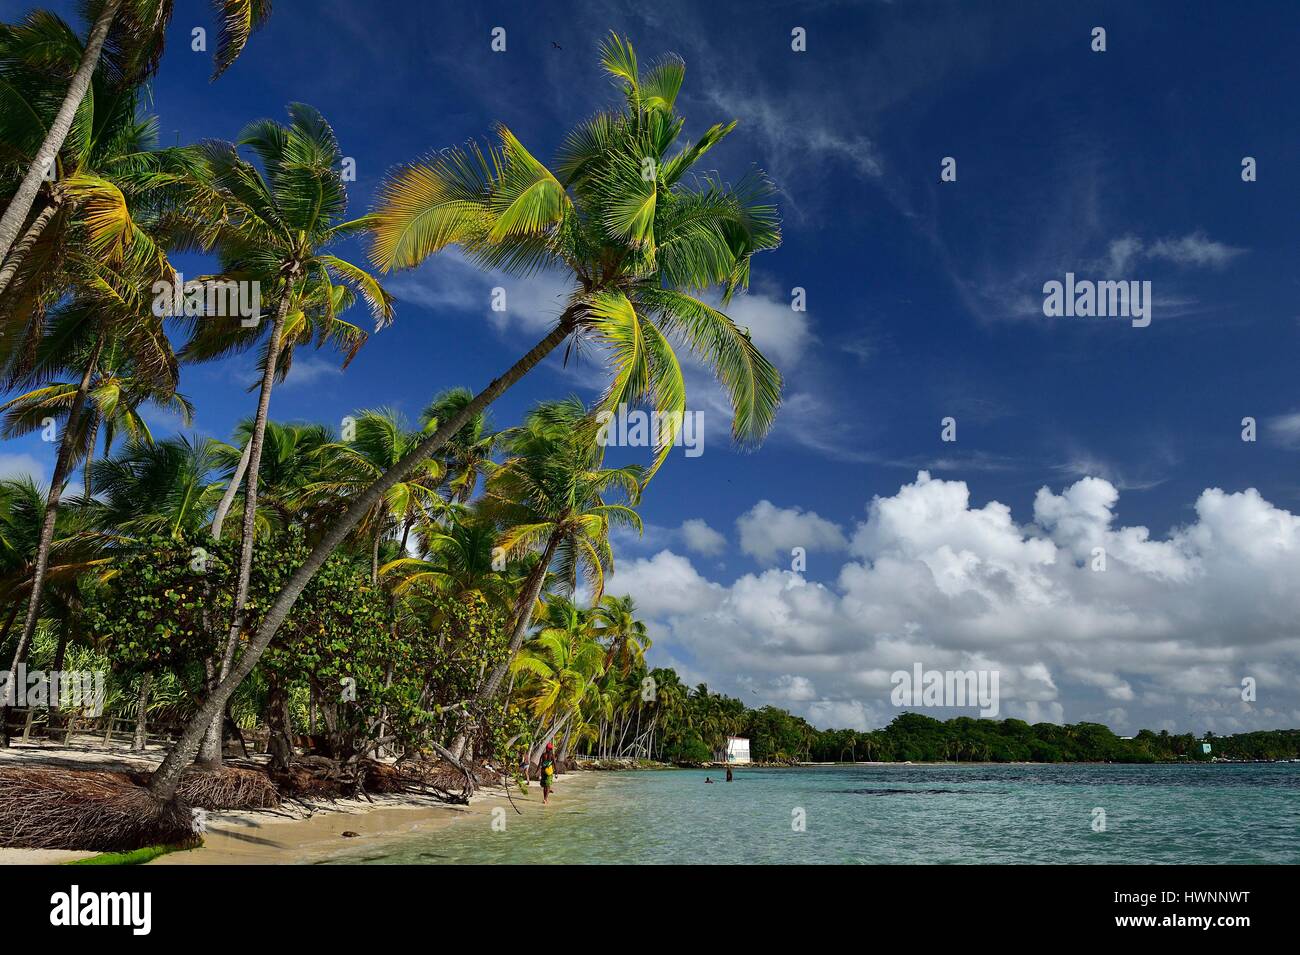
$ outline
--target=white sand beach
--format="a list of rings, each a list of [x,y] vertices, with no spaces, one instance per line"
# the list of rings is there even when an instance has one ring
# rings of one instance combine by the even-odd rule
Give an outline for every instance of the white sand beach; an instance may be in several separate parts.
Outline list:
[[[167,854],[149,864],[160,865],[253,864],[316,863],[341,854],[355,855],[368,844],[390,843],[412,833],[426,833],[455,824],[487,823],[494,807],[501,806],[512,815],[543,811],[540,787],[534,781],[524,793],[513,787],[508,794],[499,786],[478,791],[467,806],[451,805],[425,795],[376,795],[369,799],[318,801],[308,805],[290,802],[275,810],[214,812],[207,815],[207,827],[202,847]],[[162,750],[154,747],[140,755],[123,746],[69,746],[15,743],[9,750],[0,750],[0,766],[44,764],[119,771],[150,770],[162,759]],[[0,848],[0,865],[60,864],[97,855],[91,851]],[[572,773],[559,776],[551,804],[563,803],[575,785],[599,773]]]

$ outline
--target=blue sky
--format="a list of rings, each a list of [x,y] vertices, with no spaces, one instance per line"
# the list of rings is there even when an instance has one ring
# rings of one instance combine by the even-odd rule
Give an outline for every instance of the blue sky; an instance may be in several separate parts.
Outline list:
[[[569,125],[612,100],[594,51],[608,29],[628,35],[644,62],[672,50],[688,62],[680,108],[689,138],[720,119],[741,124],[709,160],[732,180],[757,163],[778,183],[785,244],[755,262],[752,292],[732,310],[786,374],[786,404],[765,447],[749,455],[728,449],[726,412],[702,375],[692,375],[691,405],[704,414],[705,454],[691,459],[676,451],[646,494],[646,538],[621,542],[618,581],[645,604],[658,642],[651,658],[754,702],[778,702],[825,724],[877,725],[891,718],[888,673],[917,659],[932,667],[1001,667],[1005,715],[1217,730],[1300,724],[1297,633],[1287,584],[1298,567],[1300,400],[1295,387],[1299,125],[1293,46],[1300,11],[1279,4],[747,3],[743,16],[712,3],[474,4],[278,0],[272,19],[226,76],[210,85],[210,59],[189,49],[192,27],[212,27],[206,4],[179,3],[153,96],[164,142],[234,137],[245,123],[303,100],[323,110],[358,169],[351,207],[359,215],[392,165],[507,124],[538,157],[552,154]],[[449,385],[482,386],[532,343],[558,311],[559,276],[522,282],[478,274],[452,255],[389,281],[399,298],[396,325],[376,336],[344,374],[329,353],[302,354],[271,406],[275,418],[336,421],[357,408],[391,405],[414,417],[430,396]],[[1152,282],[1153,322],[1043,317],[1043,284],[1066,275]],[[185,369],[182,390],[196,402],[198,431],[223,438],[253,407],[250,367],[234,361]],[[598,393],[599,366],[553,360],[495,405],[500,426],[541,398]],[[0,449],[0,465],[50,467],[51,447],[26,439]],[[1100,589],[1081,566],[1098,543],[1112,558]],[[502,284],[512,305],[504,317],[488,311],[490,289]],[[1258,679],[1260,701],[1241,704],[1238,683]],[[788,573],[794,546],[808,551],[806,571]],[[940,182],[942,158],[956,158],[957,182]],[[494,26],[507,29],[507,52],[490,51]],[[1241,441],[1244,416],[1258,420],[1259,440]],[[1244,156],[1258,160],[1258,181],[1241,181]],[[807,29],[807,52],[791,51],[792,28]],[[941,418],[955,418],[957,441],[941,441]],[[807,312],[790,309],[792,288],[806,289]],[[1106,52],[1090,49],[1095,26],[1106,28]],[[1258,519],[1261,530],[1238,541],[1231,533]]]

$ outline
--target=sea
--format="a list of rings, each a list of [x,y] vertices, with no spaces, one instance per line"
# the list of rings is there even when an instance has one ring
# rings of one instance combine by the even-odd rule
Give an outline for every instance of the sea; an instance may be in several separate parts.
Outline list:
[[[511,811],[467,815],[448,827],[335,857],[331,862],[386,864],[793,864],[1191,864],[1300,863],[1300,763],[1250,764],[1215,763],[1178,765],[864,764],[775,769],[738,767],[730,784],[718,769],[603,772],[559,780],[550,804],[518,816]]]

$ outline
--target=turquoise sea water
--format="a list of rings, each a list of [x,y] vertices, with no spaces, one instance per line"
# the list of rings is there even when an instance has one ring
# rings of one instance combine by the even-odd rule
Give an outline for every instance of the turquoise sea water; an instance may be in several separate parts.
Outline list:
[[[468,816],[446,829],[368,850],[365,859],[340,857],[339,862],[421,863],[1300,863],[1300,764],[1213,764],[1196,766],[1032,765],[856,766],[736,770],[734,783],[723,783],[717,770],[601,773],[597,778],[559,784],[550,806],[523,816],[507,813],[505,831],[493,831],[490,814]],[[1105,832],[1094,831],[1095,808],[1105,810]],[[806,830],[794,830],[801,809]]]

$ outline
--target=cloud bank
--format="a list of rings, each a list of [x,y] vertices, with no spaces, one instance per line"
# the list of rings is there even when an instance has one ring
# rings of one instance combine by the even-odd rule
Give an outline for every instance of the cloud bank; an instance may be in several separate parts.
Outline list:
[[[965,482],[936,479],[924,471],[894,494],[869,501],[865,518],[849,532],[813,513],[781,509],[764,500],[737,521],[740,551],[771,567],[744,574],[729,585],[706,577],[688,557],[668,550],[622,564],[609,589],[635,596],[656,640],[651,662],[686,661],[693,676],[748,702],[781,704],[821,725],[880,726],[899,713],[889,700],[890,674],[918,662],[935,669],[998,669],[1004,714],[1035,721],[1101,721],[1124,733],[1142,727],[1224,732],[1300,725],[1300,589],[1300,518],[1265,501],[1256,490],[1205,489],[1194,502],[1195,519],[1158,540],[1143,526],[1122,526],[1116,519],[1119,491],[1107,480],[1088,476],[1056,493],[1044,486],[1035,497],[1031,521],[1018,525],[1009,507],[994,500],[976,508]],[[807,548],[809,576],[787,571],[790,545]],[[1240,685],[1247,676],[1257,681],[1257,702],[1242,702]]]

